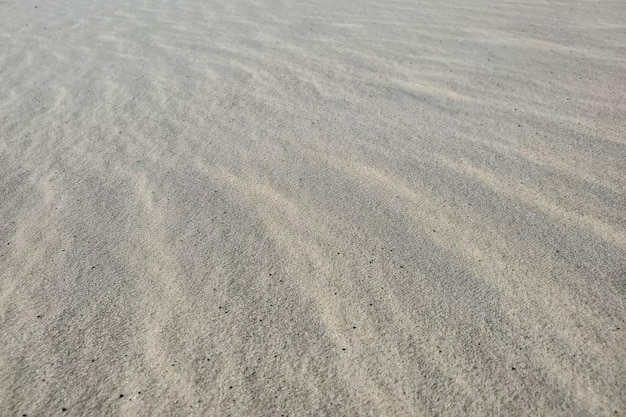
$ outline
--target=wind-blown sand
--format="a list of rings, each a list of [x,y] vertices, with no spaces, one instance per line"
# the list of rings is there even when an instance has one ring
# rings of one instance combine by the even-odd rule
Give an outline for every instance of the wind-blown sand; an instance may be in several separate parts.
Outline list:
[[[172,1],[4,0],[0,8],[0,416],[105,415],[406,416],[601,416],[626,415],[626,10],[623,1],[374,1],[184,0]]]

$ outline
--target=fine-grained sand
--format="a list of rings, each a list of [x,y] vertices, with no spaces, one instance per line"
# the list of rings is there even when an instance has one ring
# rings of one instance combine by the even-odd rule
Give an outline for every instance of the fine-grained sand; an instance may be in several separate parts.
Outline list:
[[[3,0],[0,11],[0,416],[192,415],[235,416],[626,416],[626,5],[622,0],[574,1],[552,0],[311,0],[136,0]]]

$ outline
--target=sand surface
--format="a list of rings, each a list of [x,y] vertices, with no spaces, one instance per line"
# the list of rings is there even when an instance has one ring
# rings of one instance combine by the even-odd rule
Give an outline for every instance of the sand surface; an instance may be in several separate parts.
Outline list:
[[[0,416],[193,415],[236,416],[626,416],[626,6],[623,1],[371,0],[74,1],[2,0],[0,8]]]

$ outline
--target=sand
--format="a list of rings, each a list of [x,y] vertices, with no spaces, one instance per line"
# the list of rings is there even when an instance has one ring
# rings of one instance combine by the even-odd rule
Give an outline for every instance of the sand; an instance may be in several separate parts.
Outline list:
[[[75,1],[0,0],[0,416],[111,415],[232,416],[626,416],[626,8],[623,1],[369,0]]]

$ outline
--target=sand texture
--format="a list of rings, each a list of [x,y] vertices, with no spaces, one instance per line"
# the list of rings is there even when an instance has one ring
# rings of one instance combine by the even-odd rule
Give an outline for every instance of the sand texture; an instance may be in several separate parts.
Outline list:
[[[0,416],[626,416],[626,5],[624,1],[496,0],[173,0],[4,0],[0,2]]]

